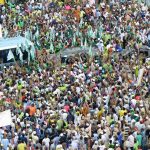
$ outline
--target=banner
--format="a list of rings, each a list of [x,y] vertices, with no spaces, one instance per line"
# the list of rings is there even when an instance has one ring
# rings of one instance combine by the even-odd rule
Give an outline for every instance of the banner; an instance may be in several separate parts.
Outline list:
[[[0,0],[0,5],[4,5],[5,4],[5,0]]]
[[[140,86],[143,76],[145,69],[146,68],[143,68],[139,70],[139,72],[137,82],[137,86]]]
[[[10,110],[6,110],[6,111],[0,113],[0,127],[2,127],[7,126],[12,124],[11,111]]]

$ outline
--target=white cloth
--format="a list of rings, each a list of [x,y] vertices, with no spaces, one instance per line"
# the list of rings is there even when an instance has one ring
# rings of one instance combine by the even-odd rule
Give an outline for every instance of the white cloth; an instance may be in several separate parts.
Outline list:
[[[42,142],[43,144],[43,141],[48,149],[49,147],[50,139],[48,138],[44,138]]]
[[[129,147],[134,147],[134,137],[135,136],[131,135],[128,137],[128,141]]]
[[[78,149],[78,141],[77,140],[73,140],[71,144],[71,146],[73,149],[74,150]]]

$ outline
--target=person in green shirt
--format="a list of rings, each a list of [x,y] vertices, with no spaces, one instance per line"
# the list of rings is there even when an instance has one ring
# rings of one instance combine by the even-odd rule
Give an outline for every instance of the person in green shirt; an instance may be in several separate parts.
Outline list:
[[[17,89],[18,87],[18,90],[21,90],[23,86],[20,80],[18,83]]]
[[[139,133],[137,133],[136,139],[139,145],[140,147],[142,143],[142,135]]]
[[[64,123],[64,121],[60,119],[59,119],[56,124],[58,125],[56,126],[57,130],[60,130],[58,131],[62,130]]]
[[[133,149],[136,150],[138,150],[138,147],[139,145],[137,140],[135,140]]]

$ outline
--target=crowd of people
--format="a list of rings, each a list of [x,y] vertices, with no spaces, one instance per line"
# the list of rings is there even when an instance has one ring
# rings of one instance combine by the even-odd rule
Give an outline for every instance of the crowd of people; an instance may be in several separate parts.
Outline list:
[[[37,2],[35,1],[29,1],[23,4],[16,5],[9,2],[9,3],[1,8],[1,19],[3,23],[3,35],[5,38],[8,37],[18,36],[19,35],[24,36],[33,42],[36,48],[36,49],[40,50],[44,48],[49,49],[51,53],[57,52],[66,48],[75,47],[79,47],[98,46],[102,50],[106,50],[105,46],[106,47],[111,47],[110,50],[115,49],[121,51],[127,47],[133,47],[138,49],[143,44],[150,46],[149,18],[149,11],[147,6],[143,4],[144,3],[139,4],[135,1],[126,1],[122,2],[113,0],[108,3],[103,2],[98,5],[96,5],[94,0],[92,0],[89,2],[85,0],[81,2],[70,1],[65,3],[61,1],[56,1],[54,0],[50,2],[46,1]]]
[[[99,51],[95,56],[91,54],[90,56],[84,55],[81,58],[80,55],[72,57],[72,60],[65,63],[59,63],[59,65],[49,62],[42,63],[36,60],[28,64],[23,64],[21,67],[17,65],[6,67],[0,71],[0,105],[2,110],[11,109],[12,124],[4,127],[0,127],[0,149],[5,150],[88,150],[148,150],[150,147],[150,95],[149,97],[150,89],[150,63],[149,59],[139,57],[139,49],[144,45],[150,46],[149,16],[149,8],[142,3],[138,3],[135,1],[122,1],[114,0],[96,4],[94,0],[88,1],[71,1],[65,2],[59,1],[45,1],[39,2],[29,1],[24,4],[17,5],[10,3],[1,7],[1,16],[2,21],[4,38],[11,37],[19,35],[24,36],[33,42],[37,50],[48,49],[50,53],[55,53],[71,47],[96,47]],[[122,56],[119,52],[128,48],[134,48],[135,52],[127,56]],[[142,76],[138,75],[143,70]]]

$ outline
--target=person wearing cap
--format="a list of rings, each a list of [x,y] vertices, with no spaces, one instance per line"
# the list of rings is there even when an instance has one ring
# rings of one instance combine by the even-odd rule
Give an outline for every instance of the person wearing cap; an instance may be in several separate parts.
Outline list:
[[[36,131],[33,131],[32,136],[32,140],[33,144],[37,144],[36,143],[39,139],[40,138],[36,135]]]

